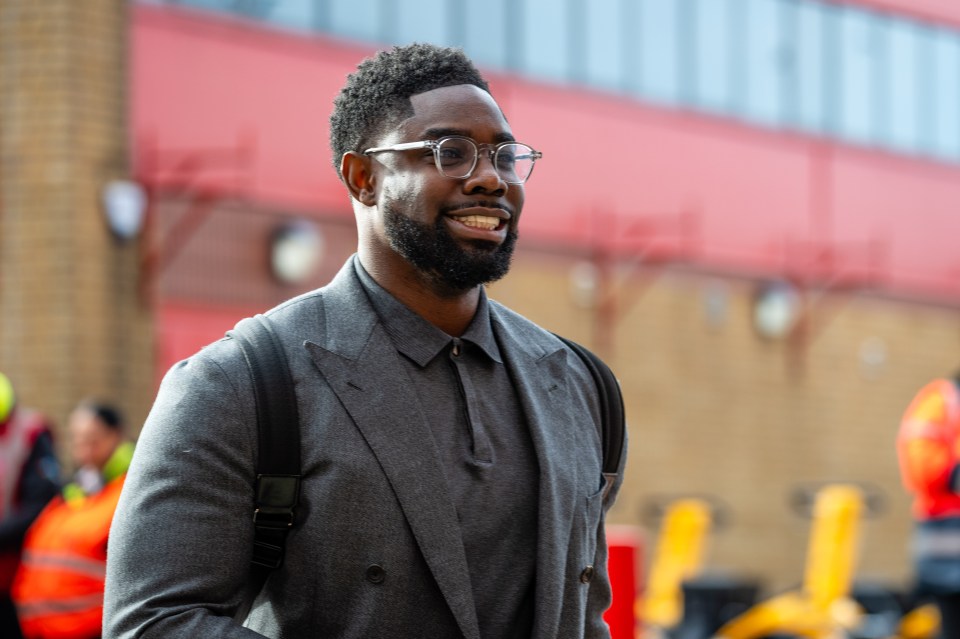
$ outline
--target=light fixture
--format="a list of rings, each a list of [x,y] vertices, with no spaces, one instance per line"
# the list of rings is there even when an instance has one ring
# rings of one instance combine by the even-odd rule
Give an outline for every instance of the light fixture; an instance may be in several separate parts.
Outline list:
[[[726,323],[729,315],[730,297],[730,287],[724,280],[714,279],[704,283],[701,294],[701,299],[703,315],[707,328],[713,330],[722,328]]]
[[[859,357],[860,369],[862,376],[866,379],[876,379],[880,377],[886,367],[888,360],[888,348],[886,342],[882,339],[876,336],[871,336],[863,340],[860,345],[859,352]]]
[[[285,284],[302,284],[314,274],[320,262],[323,252],[323,238],[318,227],[313,223],[303,220],[294,220],[283,224],[276,229],[271,236],[270,255],[271,270],[275,278]]]
[[[600,272],[594,261],[582,260],[572,266],[569,273],[569,281],[570,291],[574,304],[580,308],[589,309],[595,307],[600,286]]]
[[[784,281],[763,282],[757,290],[753,302],[753,325],[758,334],[767,339],[781,339],[789,335],[799,320],[802,304],[801,298],[794,286]]]
[[[123,241],[128,241],[138,236],[143,229],[146,213],[147,199],[145,191],[141,185],[133,181],[121,179],[108,181],[104,186],[101,194],[104,208],[104,213],[109,227],[116,237]]]

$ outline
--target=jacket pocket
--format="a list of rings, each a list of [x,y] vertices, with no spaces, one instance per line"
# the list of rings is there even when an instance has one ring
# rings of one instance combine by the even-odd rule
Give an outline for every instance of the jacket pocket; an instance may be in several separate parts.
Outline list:
[[[580,555],[579,559],[580,569],[592,564],[596,555],[597,531],[600,525],[603,510],[602,508],[606,482],[604,481],[599,490],[584,498],[583,508],[580,525],[578,529]]]

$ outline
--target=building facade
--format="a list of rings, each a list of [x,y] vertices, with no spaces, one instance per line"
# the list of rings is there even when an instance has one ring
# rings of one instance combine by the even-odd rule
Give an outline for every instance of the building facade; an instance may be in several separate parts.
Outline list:
[[[353,211],[331,163],[326,129],[332,98],[358,61],[382,46],[419,40],[461,46],[483,66],[518,138],[545,153],[530,182],[515,268],[490,294],[540,323],[598,350],[619,374],[626,396],[631,442],[629,473],[611,522],[647,525],[647,505],[675,496],[706,493],[724,505],[728,524],[711,536],[709,567],[762,578],[771,589],[798,583],[802,575],[809,522],[788,507],[792,492],[832,481],[860,481],[885,498],[886,508],[866,522],[859,576],[905,586],[909,579],[907,502],[897,476],[894,441],[899,418],[914,391],[928,379],[960,369],[960,262],[954,249],[960,224],[960,9],[946,0],[671,0],[464,1],[422,0],[185,0],[129,4],[129,119],[117,136],[130,144],[128,172],[147,190],[149,208],[130,293],[154,324],[136,327],[156,340],[147,395],[169,365],[223,334],[236,320],[327,281],[354,249]],[[21,205],[4,200],[0,223],[26,237]],[[115,248],[101,238],[88,257],[101,270]],[[0,368],[26,333],[6,329]],[[10,247],[2,244],[4,274],[11,272]],[[53,311],[38,307],[19,317],[46,317]],[[24,288],[6,278],[2,295]]]
[[[154,390],[153,311],[138,294],[140,251],[136,242],[125,241],[111,231],[102,204],[105,187],[113,181],[130,177],[128,87],[128,4],[122,0],[93,0],[89,2],[9,0],[0,5],[0,222],[0,367],[12,380],[23,404],[41,409],[62,427],[70,410],[81,398],[92,396],[116,403],[135,421],[142,420]],[[66,438],[59,436],[57,445],[65,452]]]

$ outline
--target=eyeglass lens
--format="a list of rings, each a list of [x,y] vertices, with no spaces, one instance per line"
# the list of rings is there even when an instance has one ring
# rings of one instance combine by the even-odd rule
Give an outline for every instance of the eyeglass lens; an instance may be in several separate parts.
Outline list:
[[[457,137],[443,138],[436,147],[436,156],[440,173],[451,178],[467,178],[472,172],[478,159],[478,148],[471,139]],[[498,147],[493,161],[499,175],[505,182],[519,184],[525,182],[532,171],[534,162],[533,149],[525,144],[517,143],[506,143]]]

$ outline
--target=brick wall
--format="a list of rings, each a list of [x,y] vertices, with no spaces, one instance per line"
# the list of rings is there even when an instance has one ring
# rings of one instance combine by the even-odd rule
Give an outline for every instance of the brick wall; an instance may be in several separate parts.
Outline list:
[[[724,503],[730,522],[710,538],[709,567],[763,578],[765,585],[778,590],[801,583],[809,523],[790,508],[788,498],[795,487],[807,483],[845,480],[871,483],[884,497],[885,509],[864,522],[860,576],[906,586],[910,575],[907,547],[910,528],[909,503],[899,483],[894,443],[899,418],[915,391],[930,378],[946,375],[960,367],[960,311],[878,298],[865,293],[825,294],[814,304],[806,342],[772,341],[759,338],[751,326],[751,305],[756,283],[740,278],[722,278],[679,269],[635,269],[618,280],[616,320],[604,323],[598,310],[576,306],[569,285],[576,258],[522,251],[510,275],[492,288],[492,296],[546,326],[598,349],[617,372],[625,390],[631,442],[627,480],[609,520],[616,523],[646,524],[652,539],[658,530],[640,517],[646,504],[658,496],[709,495]]]
[[[123,0],[5,0],[0,6],[0,173],[0,368],[13,379],[23,402],[46,411],[62,428],[70,408],[83,396],[94,395],[119,403],[134,424],[143,420],[152,392],[152,331],[148,306],[138,297],[139,247],[115,242],[105,223],[100,202],[101,186],[110,179],[128,175],[126,80],[127,1]]]

